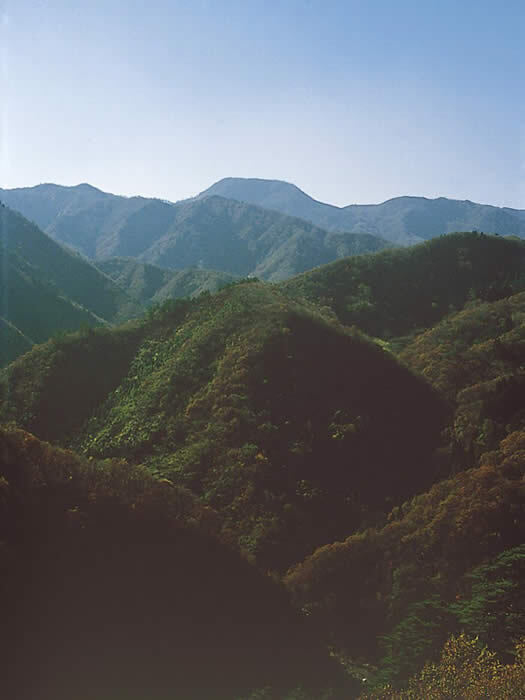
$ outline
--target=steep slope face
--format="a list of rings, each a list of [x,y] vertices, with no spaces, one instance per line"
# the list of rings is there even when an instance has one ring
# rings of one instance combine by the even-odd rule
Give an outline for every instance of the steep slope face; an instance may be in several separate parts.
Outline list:
[[[216,535],[220,517],[196,503],[191,494],[155,479],[145,469],[120,462],[84,460],[72,453],[57,449],[25,432],[0,428],[0,607],[1,614],[0,649],[5,666],[2,681],[3,697],[21,700],[116,700],[172,700],[179,698],[234,700],[271,686],[271,697],[283,700],[300,685],[308,698],[319,698],[334,687],[333,698],[347,698],[351,687],[293,609],[284,590],[258,571]]]
[[[121,321],[134,315],[139,315],[143,309],[129,297],[109,278],[80,256],[59,245],[21,215],[4,206],[0,210],[0,228],[3,253],[9,257],[11,265],[16,265],[15,260],[19,261],[21,269],[41,284],[54,287],[56,293],[101,319],[110,322]]]
[[[399,355],[403,361],[426,378],[456,406],[456,412],[451,437],[471,463],[476,463],[483,453],[497,448],[498,443],[510,431],[515,430],[525,423],[525,291],[494,302],[471,303],[461,312],[448,317],[431,329],[413,339]]]
[[[435,485],[429,490],[392,511],[385,526],[350,535],[346,540],[327,544],[291,571],[286,579],[298,606],[305,608],[334,644],[349,654],[379,665],[378,682],[404,682],[428,659],[436,656],[447,637],[462,630],[481,639],[507,658],[515,638],[521,634],[525,620],[522,584],[525,562],[523,507],[525,499],[522,483],[525,466],[525,433],[523,428],[505,437],[498,450],[486,454],[478,468],[468,470]]]
[[[215,195],[255,204],[308,220],[327,230],[340,231],[366,232],[400,244],[410,244],[460,230],[479,230],[491,233],[525,236],[525,222],[521,211],[444,198],[430,199],[419,197],[398,197],[376,205],[351,205],[340,208],[314,200],[296,187],[286,182],[254,179],[226,178],[216,183],[199,195],[200,198]]]
[[[281,289],[295,298],[303,297],[331,308],[345,325],[356,325],[367,333],[384,338],[403,335],[417,329],[431,326],[453,310],[462,308],[468,298],[496,299],[523,288],[525,261],[525,244],[521,241],[473,233],[463,233],[440,237],[412,248],[381,252],[377,254],[345,259],[306,273],[284,283]]]
[[[167,233],[141,255],[141,259],[167,267],[180,268],[194,266],[221,270],[240,276],[252,275],[272,281],[278,281],[298,272],[320,265],[357,250],[361,252],[380,249],[388,246],[387,241],[380,241],[370,236],[363,237],[350,234],[331,235],[325,231],[300,219],[288,217],[257,207],[217,197],[210,197],[206,199],[182,203],[176,207],[176,216]]]
[[[35,272],[34,268],[16,255],[4,254],[2,262],[2,273],[0,277],[0,296],[5,323],[15,328],[18,333],[10,332],[11,340],[21,340],[19,333],[31,344],[43,342],[56,333],[79,329],[83,327],[93,327],[103,324],[103,320],[61,294],[54,285],[41,280],[40,275]],[[17,345],[18,349],[23,350],[23,346]],[[6,357],[8,361],[13,357]]]
[[[433,481],[430,455],[446,415],[442,403],[428,386],[408,372],[378,346],[325,321],[315,310],[291,302],[274,289],[259,283],[243,283],[196,301],[172,302],[164,313],[158,311],[143,326],[136,352],[119,362],[118,344],[104,353],[108,363],[83,363],[77,380],[73,358],[93,347],[88,338],[68,339],[39,350],[12,366],[5,375],[8,416],[25,426],[29,416],[31,428],[40,436],[72,441],[90,455],[125,457],[143,463],[199,494],[205,502],[220,510],[240,543],[255,554],[262,565],[282,569],[317,545],[349,531],[384,508],[389,499],[398,500]],[[105,383],[110,393],[93,401],[93,392],[78,391],[78,384],[99,385],[105,371],[116,373]],[[75,417],[64,422],[64,413]],[[113,355],[115,370],[109,369]]]
[[[197,296],[204,292],[213,293],[235,280],[234,276],[217,271],[192,268],[181,270],[170,270],[146,263],[142,263],[132,258],[112,258],[97,262],[97,267],[111,278],[135,300],[146,306],[156,303],[161,303],[168,299],[173,299]]]
[[[4,367],[15,359],[29,350],[32,346],[33,342],[11,323],[0,317],[0,367]]]
[[[76,249],[95,260],[131,256],[146,262],[174,269],[194,267],[216,270],[239,276],[253,275],[276,281],[343,256],[382,249],[390,244],[371,235],[351,234],[331,234],[307,222],[253,206],[215,197],[172,204],[158,200],[119,197],[100,192],[86,185],[71,188],[43,185],[35,188],[0,191],[0,197],[23,213],[33,216],[51,237]],[[46,205],[46,198],[52,201]]]

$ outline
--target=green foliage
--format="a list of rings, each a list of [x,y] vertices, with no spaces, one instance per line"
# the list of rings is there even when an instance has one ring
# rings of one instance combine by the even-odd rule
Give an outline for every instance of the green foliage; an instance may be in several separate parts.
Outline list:
[[[97,267],[110,277],[134,299],[145,306],[161,303],[166,300],[188,297],[195,297],[205,292],[214,293],[233,281],[234,277],[226,273],[196,268],[191,268],[183,270],[168,270],[130,258],[114,258],[107,260],[97,261]]]
[[[234,284],[214,296],[166,302],[162,308],[153,308],[142,325],[95,336],[94,341],[64,341],[47,351],[44,369],[30,358],[8,370],[10,416],[44,436],[75,445],[92,456],[120,456],[145,465],[192,490],[225,515],[227,526],[264,567],[284,568],[328,540],[343,536],[433,480],[431,471],[421,469],[439,435],[446,411],[436,395],[379,347],[327,320],[314,307],[292,303],[275,288],[254,281]],[[106,368],[95,382],[96,364],[88,362],[89,354]],[[74,369],[83,366],[81,385]]]
[[[521,292],[501,300],[470,305],[463,311],[449,316],[434,327],[418,336],[406,345],[400,356],[403,362],[426,378],[455,405],[455,418],[450,430],[451,443],[464,455],[458,464],[477,462],[484,453],[497,448],[499,441],[507,434],[523,425],[525,414],[525,376],[523,372],[523,359],[525,347],[525,293]]]
[[[454,309],[461,309],[472,293],[475,298],[490,300],[506,296],[522,289],[525,252],[525,244],[521,241],[473,233],[459,233],[440,237],[408,249],[398,249],[342,260],[301,275],[283,284],[283,290],[295,298],[304,297],[333,309],[341,322],[347,325],[355,325],[371,335],[387,339],[432,326]]]
[[[15,212],[3,207],[1,211],[0,230],[2,265],[0,281],[3,338],[8,344],[2,344],[1,367],[35,343],[42,342],[58,332],[78,330],[83,327],[94,327],[139,315],[142,309],[113,282],[82,258],[54,242],[34,225]]]
[[[525,627],[525,592],[522,587],[525,576],[525,545],[520,545],[500,554],[487,564],[477,567],[465,577],[466,590],[464,594],[458,594],[457,599],[449,608],[456,615],[461,626],[501,655],[509,657],[513,652],[513,645],[519,638]]]

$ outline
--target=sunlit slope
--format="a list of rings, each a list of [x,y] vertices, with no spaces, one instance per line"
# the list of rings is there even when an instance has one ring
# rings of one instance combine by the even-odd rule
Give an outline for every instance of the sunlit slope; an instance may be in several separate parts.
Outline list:
[[[172,700],[176,698],[235,700],[261,688],[272,687],[271,697],[284,700],[292,689],[301,686],[308,700],[315,700],[331,687],[339,687],[333,698],[346,698],[352,687],[290,606],[285,590],[257,570],[218,537],[219,516],[199,505],[190,494],[153,478],[146,469],[119,462],[87,460],[44,443],[25,432],[0,428],[0,571],[9,575],[0,577],[1,611],[0,649],[4,664],[2,696],[19,700]]]
[[[525,425],[525,291],[493,302],[472,302],[462,311],[447,317],[434,327],[414,338],[403,350],[400,357],[406,364],[426,378],[455,405],[456,410],[450,438],[473,463],[487,450],[495,449],[499,441],[509,432]]]
[[[242,545],[270,567],[282,567],[301,557],[315,546],[349,532],[377,511],[433,482],[430,455],[445,417],[444,405],[431,388],[376,345],[323,318],[315,308],[292,302],[276,289],[259,283],[243,283],[195,301],[173,302],[138,327],[85,334],[46,344],[8,368],[3,377],[7,405],[3,413],[40,436],[72,442],[90,455],[121,456],[145,464],[199,494],[205,502],[220,510]]]
[[[343,324],[356,325],[367,333],[384,338],[406,334],[417,329],[428,328],[452,311],[461,309],[468,299],[494,300],[523,289],[525,282],[525,243],[519,240],[473,233],[458,233],[440,237],[410,248],[385,251],[377,254],[344,259],[303,274],[283,283],[282,290],[294,298],[303,297],[332,309]]]

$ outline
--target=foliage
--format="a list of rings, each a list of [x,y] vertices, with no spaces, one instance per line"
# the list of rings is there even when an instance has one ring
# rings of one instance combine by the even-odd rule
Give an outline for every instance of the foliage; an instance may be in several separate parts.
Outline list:
[[[451,442],[455,447],[456,459],[459,449],[463,455],[460,464],[477,462],[483,453],[497,448],[498,442],[507,434],[523,425],[525,414],[525,378],[523,362],[525,346],[525,293],[522,292],[501,300],[470,305],[463,311],[449,316],[431,329],[414,338],[399,355],[402,361],[426,378],[456,406],[454,420],[449,432]]]
[[[142,325],[98,335],[92,340],[65,340],[46,351],[46,369],[29,358],[8,370],[11,416],[40,435],[76,445],[92,456],[119,456],[141,463],[194,491],[225,515],[227,524],[264,567],[285,568],[328,540],[341,537],[366,520],[372,521],[396,502],[432,482],[432,470],[420,468],[427,461],[445,418],[445,409],[435,394],[379,347],[327,320],[313,307],[292,303],[277,290],[255,281],[235,284],[213,296],[167,302],[162,309],[153,309]],[[29,387],[38,398],[28,403]],[[74,373],[82,363],[82,380]]]
[[[476,700],[483,698],[506,700],[525,696],[525,641],[521,641],[516,648],[516,662],[504,666],[494,653],[481,645],[477,640],[462,634],[457,637],[453,636],[446,642],[439,662],[427,664],[419,673],[410,679],[406,690],[397,691],[388,686],[371,694],[364,694],[360,696],[363,700],[417,700],[424,698],[431,700],[440,700],[447,698],[462,700]]]
[[[204,292],[214,293],[232,281],[234,277],[226,273],[196,268],[191,268],[183,270],[168,270],[130,258],[114,258],[107,260],[97,261],[97,267],[110,277],[134,299],[145,306],[161,303],[168,299],[173,299],[198,296]]]
[[[523,289],[524,274],[525,244],[521,241],[474,233],[459,233],[440,237],[408,249],[398,249],[342,260],[293,278],[282,285],[283,290],[295,298],[304,297],[331,308],[344,325],[355,325],[371,335],[387,339],[430,327],[455,309],[460,309],[471,297],[492,301]]]
[[[385,526],[353,534],[344,541],[324,546],[288,573],[286,581],[298,605],[323,629],[335,645],[356,657],[364,656],[381,664],[380,680],[403,681],[420,666],[423,659],[436,653],[444,640],[443,635],[463,628],[469,633],[482,633],[495,649],[508,650],[524,612],[515,584],[520,578],[524,496],[522,481],[525,467],[525,433],[519,430],[503,440],[499,451],[489,454],[480,467],[466,471],[434,485],[431,489],[392,511]],[[484,628],[481,617],[488,614]]]
[[[4,333],[7,328],[10,332],[8,336],[9,348],[2,344],[2,366],[26,350],[34,343],[42,342],[58,332],[96,326],[119,321],[141,314],[142,308],[107,277],[81,257],[57,244],[26,219],[5,207],[1,207],[0,230],[2,265],[0,277],[2,325]]]

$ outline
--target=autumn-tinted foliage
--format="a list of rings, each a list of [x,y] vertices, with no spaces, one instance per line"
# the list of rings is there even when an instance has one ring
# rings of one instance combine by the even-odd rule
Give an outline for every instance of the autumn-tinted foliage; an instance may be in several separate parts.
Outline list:
[[[314,642],[304,624],[291,609],[284,591],[216,537],[218,515],[198,505],[188,492],[155,480],[146,469],[119,462],[88,460],[41,442],[23,431],[0,429],[0,538],[1,651],[4,664],[2,695],[16,700],[83,700],[232,699],[246,696],[255,689],[272,686],[272,697],[283,698],[290,689],[301,686],[316,698],[343,681],[329,656]]]
[[[484,452],[494,449],[505,435],[523,425],[525,418],[525,291],[494,302],[474,302],[461,312],[451,315],[410,342],[399,356],[406,364],[426,378],[456,406],[455,415],[450,431],[450,438],[470,463],[475,463]]]
[[[525,470],[525,432],[512,433],[502,442],[500,450],[486,455],[481,466],[434,485],[429,491],[394,509],[384,527],[353,534],[344,541],[324,546],[288,573],[286,580],[300,607],[321,625],[336,644],[354,656],[364,656],[380,663],[380,680],[404,681],[438,650],[450,633],[461,628],[477,634],[494,648],[508,651],[517,628],[525,623],[525,606],[517,585],[522,580],[525,552],[522,545],[525,532],[523,477]],[[501,579],[492,575],[493,570],[501,573]]]
[[[477,700],[484,698],[495,700],[508,700],[512,698],[521,698],[525,696],[525,644],[522,639],[516,646],[516,662],[503,665],[495,654],[477,641],[462,634],[457,637],[453,636],[446,642],[439,662],[426,664],[420,672],[411,678],[406,689],[399,691],[387,687],[370,694],[360,696],[362,700],[438,700],[445,698],[455,698],[463,700]]]

